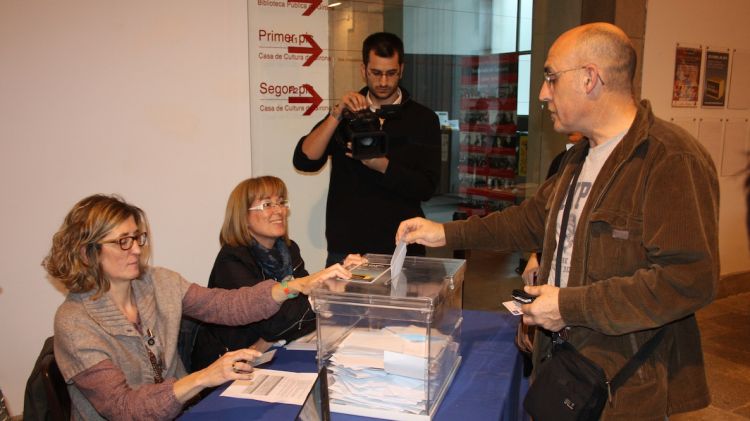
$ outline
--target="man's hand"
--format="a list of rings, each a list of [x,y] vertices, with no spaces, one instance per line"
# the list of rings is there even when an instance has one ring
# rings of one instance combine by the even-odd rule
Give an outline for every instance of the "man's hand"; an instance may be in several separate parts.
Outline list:
[[[540,326],[550,331],[555,332],[559,331],[565,327],[565,323],[560,316],[558,299],[559,293],[559,288],[551,285],[542,285],[540,286],[525,286],[523,290],[529,294],[538,297],[530,304],[523,305],[521,308],[523,312],[523,322],[528,325],[535,325]]]
[[[385,174],[389,164],[389,159],[386,157],[377,157],[375,158],[363,159],[359,161],[367,167],[375,171]],[[351,142],[347,142],[347,147],[349,151],[345,153],[346,156],[353,159],[353,156],[351,150]]]
[[[345,94],[342,98],[340,104],[337,104],[331,111],[331,115],[338,120],[342,119],[341,118],[341,113],[346,109],[355,112],[369,107],[369,106],[365,97],[359,93],[351,91]]]
[[[369,168],[384,174],[388,167],[389,163],[389,159],[386,157],[376,157],[378,158],[364,159],[360,161]]]
[[[536,278],[538,274],[539,268],[539,264],[536,253],[531,253],[528,260],[526,265],[522,274],[522,278],[524,281],[525,285],[535,285]]]
[[[357,111],[367,107],[367,101],[364,96],[356,92],[348,92],[342,97],[341,102],[333,106],[329,113],[329,117],[326,117],[321,124],[317,125],[304,139],[301,146],[301,150],[306,157],[311,160],[319,160],[323,157],[332,138],[343,117],[344,108],[353,111]]]
[[[440,247],[446,244],[444,228],[442,224],[418,217],[401,222],[397,231],[395,244],[398,244],[399,241],[404,241],[408,244],[415,243],[421,244],[430,247]]]

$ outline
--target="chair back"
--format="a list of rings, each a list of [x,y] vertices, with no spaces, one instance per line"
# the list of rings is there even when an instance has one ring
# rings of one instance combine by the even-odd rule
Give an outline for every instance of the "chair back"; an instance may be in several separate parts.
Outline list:
[[[54,357],[54,337],[49,337],[45,342],[27,382],[24,397],[24,408],[23,415],[24,421],[70,421],[71,403],[66,384]]]
[[[192,373],[194,371],[192,365],[192,354],[197,335],[198,330],[201,325],[201,322],[187,316],[183,316],[181,320],[180,329],[178,336],[178,352],[185,369],[188,373]]]
[[[41,363],[42,377],[48,402],[48,406],[52,421],[66,421],[70,420],[71,404],[67,386],[55,360],[54,354],[48,354],[43,357]]]

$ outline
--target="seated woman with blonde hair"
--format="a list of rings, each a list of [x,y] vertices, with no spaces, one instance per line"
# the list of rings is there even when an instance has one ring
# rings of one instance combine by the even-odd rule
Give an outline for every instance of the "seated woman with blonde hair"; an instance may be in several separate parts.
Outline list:
[[[188,375],[177,352],[178,333],[182,314],[207,322],[232,325],[243,325],[273,316],[292,293],[307,293],[325,279],[337,277],[349,278],[351,273],[339,265],[313,275],[288,282],[285,287],[274,281],[261,282],[254,286],[235,290],[209,289],[189,282],[177,273],[164,268],[150,267],[149,227],[144,211],[115,196],[95,195],[83,199],[74,206],[53,238],[51,249],[43,264],[49,275],[62,283],[69,292],[57,311],[54,324],[54,352],[57,363],[67,383],[72,405],[71,418],[88,420],[119,419],[165,420],[177,417],[186,403],[204,389],[238,379],[251,379],[252,366],[248,362],[261,354],[257,350],[241,349],[227,353],[204,369]]]
[[[289,201],[287,188],[281,179],[270,175],[243,180],[231,192],[226,208],[225,217],[220,234],[221,247],[209,278],[208,287],[232,289],[254,285],[272,280],[283,286],[295,279],[308,276],[298,245],[288,238]],[[223,326],[212,324],[201,324],[198,329],[191,358],[193,370],[206,367],[224,353],[233,350],[248,347],[264,352],[275,342],[288,342],[314,331],[316,326],[316,317],[304,292],[290,294],[277,313],[266,319],[240,326]],[[362,262],[363,258],[358,255],[349,255],[344,262],[344,268]],[[338,268],[338,264],[327,269]]]

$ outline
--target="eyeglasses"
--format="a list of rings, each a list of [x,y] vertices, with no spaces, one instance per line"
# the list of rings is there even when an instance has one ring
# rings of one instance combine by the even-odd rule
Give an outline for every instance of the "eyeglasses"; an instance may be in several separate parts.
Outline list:
[[[380,70],[372,69],[368,69],[367,72],[370,76],[376,79],[380,79],[384,76],[388,79],[392,79],[397,77],[400,76],[400,71],[395,69],[384,72]]]
[[[586,66],[577,67],[558,71],[552,73],[545,71],[543,75],[545,81],[549,87],[553,87],[555,83],[561,74],[572,71],[586,69]],[[597,77],[601,84],[605,86],[605,83],[597,71]]]
[[[106,244],[118,244],[122,250],[130,250],[136,241],[140,247],[144,246],[147,242],[148,237],[147,233],[143,232],[144,233],[138,233],[130,236],[126,236],[118,238],[113,240],[100,242],[99,245]]]
[[[262,202],[258,205],[248,208],[248,211],[267,211],[277,207],[281,209],[285,209],[289,208],[289,199],[284,199],[277,202],[267,201]]]

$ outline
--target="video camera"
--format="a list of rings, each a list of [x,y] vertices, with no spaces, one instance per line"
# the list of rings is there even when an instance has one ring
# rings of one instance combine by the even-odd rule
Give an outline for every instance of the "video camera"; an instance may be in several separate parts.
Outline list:
[[[374,112],[368,108],[355,112],[345,108],[342,113],[342,120],[345,124],[346,142],[351,142],[351,151],[353,159],[367,159],[385,156],[388,149],[388,134],[380,129],[380,118],[386,119],[399,117],[400,111],[400,105],[384,105]]]

